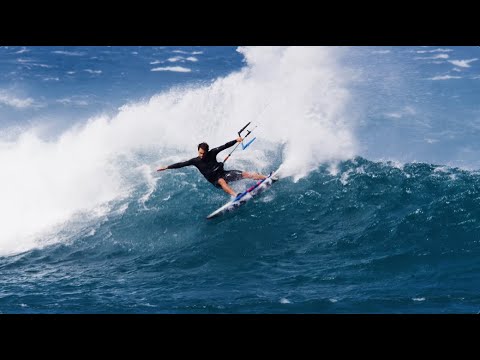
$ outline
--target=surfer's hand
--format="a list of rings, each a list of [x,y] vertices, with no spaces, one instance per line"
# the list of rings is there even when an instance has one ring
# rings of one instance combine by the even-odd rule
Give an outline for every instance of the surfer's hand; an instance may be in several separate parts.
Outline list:
[[[243,138],[241,137],[239,137],[235,140],[238,142],[242,142],[243,140]]]
[[[165,166],[160,167],[158,170],[157,168],[157,172],[163,171],[167,169],[167,167]]]

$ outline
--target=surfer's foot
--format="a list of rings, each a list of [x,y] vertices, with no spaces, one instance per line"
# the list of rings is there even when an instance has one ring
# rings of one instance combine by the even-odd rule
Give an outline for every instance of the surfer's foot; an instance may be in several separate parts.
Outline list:
[[[240,191],[239,193],[237,193],[234,197],[233,195],[234,200],[239,199],[242,194]]]

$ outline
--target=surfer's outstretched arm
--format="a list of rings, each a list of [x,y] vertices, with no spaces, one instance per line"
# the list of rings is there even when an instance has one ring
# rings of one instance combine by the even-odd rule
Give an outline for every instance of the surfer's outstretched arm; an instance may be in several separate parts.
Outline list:
[[[157,171],[163,171],[167,169],[174,169],[181,168],[187,166],[194,165],[194,160],[197,158],[193,158],[187,161],[177,163],[166,166],[163,166],[157,169]]]
[[[234,143],[240,142],[244,139],[240,137],[238,138],[218,147],[211,149],[210,152],[211,153],[216,156],[218,153],[226,149],[236,144]]]

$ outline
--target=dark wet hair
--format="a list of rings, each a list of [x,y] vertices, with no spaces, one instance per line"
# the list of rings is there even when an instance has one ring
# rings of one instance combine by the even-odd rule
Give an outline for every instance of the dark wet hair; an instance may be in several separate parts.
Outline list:
[[[201,149],[200,148],[204,150],[206,152],[210,151],[209,150],[209,145],[207,143],[203,142],[199,144],[197,150]]]

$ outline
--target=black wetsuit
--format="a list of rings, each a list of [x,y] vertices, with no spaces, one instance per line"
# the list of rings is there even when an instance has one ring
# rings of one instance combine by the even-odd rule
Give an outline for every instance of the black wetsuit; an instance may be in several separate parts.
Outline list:
[[[196,157],[184,162],[176,163],[168,166],[167,169],[175,169],[193,165],[201,172],[208,181],[217,187],[221,188],[218,183],[218,179],[223,178],[226,182],[238,180],[242,178],[242,171],[236,170],[225,171],[223,167],[223,163],[217,161],[216,157],[218,153],[232,146],[236,143],[236,139],[211,150],[204,154],[203,159]]]

